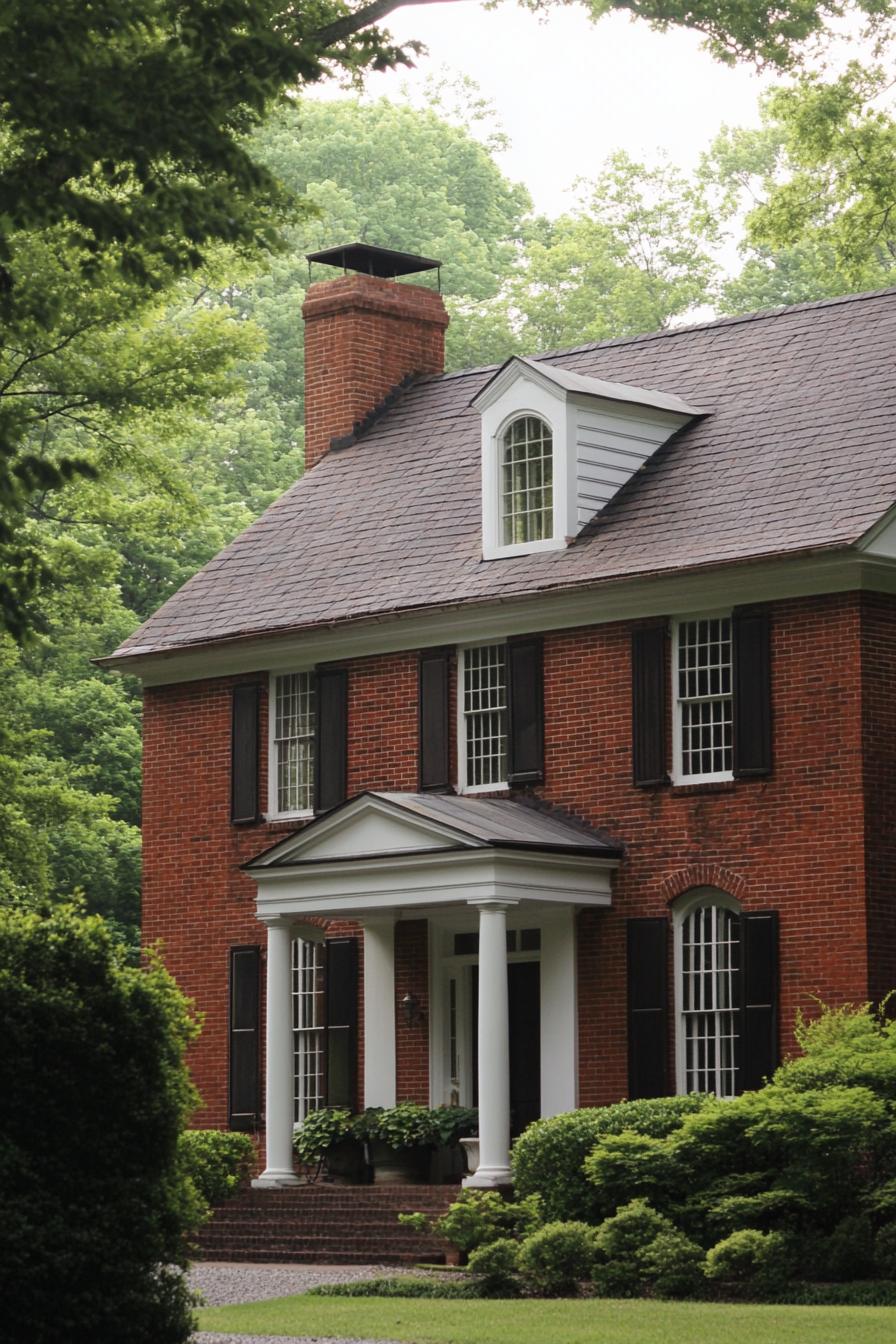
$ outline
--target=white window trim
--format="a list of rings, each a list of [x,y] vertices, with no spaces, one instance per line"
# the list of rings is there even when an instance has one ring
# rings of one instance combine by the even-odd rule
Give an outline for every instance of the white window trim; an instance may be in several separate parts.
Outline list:
[[[681,707],[678,690],[679,635],[681,626],[696,620],[731,619],[731,609],[686,614],[674,618],[672,622],[672,648],[671,671],[673,763],[671,781],[673,786],[683,786],[731,781],[735,778],[733,770],[696,775],[683,773],[682,762],[682,730]]]
[[[480,785],[467,785],[466,717],[464,711],[464,697],[466,658],[467,650],[501,644],[506,645],[506,641],[491,639],[465,645],[458,649],[457,658],[456,720],[458,776],[457,789],[459,794],[469,795],[489,793],[509,790],[509,784],[507,780],[496,783]],[[508,715],[508,730],[509,728],[509,711],[505,710]]]
[[[526,390],[529,400],[516,405],[495,424],[488,411],[483,415],[483,451],[482,474],[483,510],[483,558],[487,560],[532,554],[565,548],[568,482],[567,455],[565,450],[567,410],[563,403],[528,384]],[[501,459],[503,435],[513,422],[527,416],[537,418],[546,424],[552,435],[552,533],[550,537],[535,541],[507,545],[502,542],[502,527]]]
[[[295,667],[269,673],[268,700],[268,744],[267,748],[268,766],[268,805],[265,815],[265,820],[273,821],[309,819],[315,815],[313,807],[295,811],[280,811],[277,806],[278,792],[277,762],[275,737],[276,729],[276,684],[278,677],[301,674],[313,675],[313,667]]]
[[[686,1062],[686,1044],[684,1028],[683,990],[683,925],[688,916],[697,908],[708,905],[715,905],[738,915],[742,915],[742,907],[736,899],[720,889],[712,887],[700,887],[692,890],[674,904],[672,912],[673,924],[674,1035],[675,1041],[675,1085],[677,1095],[687,1095]]]

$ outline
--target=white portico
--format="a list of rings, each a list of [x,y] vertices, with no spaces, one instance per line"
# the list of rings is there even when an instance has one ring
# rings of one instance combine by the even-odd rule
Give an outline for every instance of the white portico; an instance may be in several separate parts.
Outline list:
[[[353,920],[363,927],[364,1104],[388,1106],[396,1101],[396,1034],[395,927],[401,920],[427,918],[430,929],[430,1020],[427,1024],[432,1104],[453,1100],[479,1103],[480,1163],[468,1184],[491,1187],[510,1183],[511,1053],[528,1052],[541,1060],[537,1114],[556,1113],[576,1105],[576,970],[574,914],[578,908],[610,905],[610,878],[621,852],[607,837],[551,812],[519,802],[432,794],[364,793],[305,827],[245,866],[258,885],[257,913],[268,929],[266,1059],[266,1167],[257,1185],[292,1184],[293,1062],[290,949],[293,937],[321,938],[320,919]],[[538,997],[537,1012],[518,1015],[537,1041],[516,1040],[507,977],[517,963],[538,958],[539,976],[520,991]],[[464,1014],[460,1005],[468,1006],[466,1063],[462,1065]],[[458,994],[457,985],[475,985],[475,998]]]

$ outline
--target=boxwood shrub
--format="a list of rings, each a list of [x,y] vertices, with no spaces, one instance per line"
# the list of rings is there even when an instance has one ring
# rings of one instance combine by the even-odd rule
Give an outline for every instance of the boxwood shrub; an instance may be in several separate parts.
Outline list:
[[[234,1194],[250,1173],[255,1153],[253,1142],[249,1134],[216,1130],[194,1129],[181,1133],[178,1143],[178,1156],[181,1167],[190,1178],[201,1197],[209,1204],[219,1203]]]
[[[600,1139],[629,1130],[650,1138],[663,1138],[679,1128],[685,1117],[701,1109],[709,1099],[697,1094],[681,1096],[622,1102],[601,1108],[583,1109],[540,1120],[530,1125],[515,1143],[513,1153],[515,1188],[518,1197],[540,1194],[546,1220],[600,1222],[609,1212],[599,1190],[586,1179],[583,1163]]]

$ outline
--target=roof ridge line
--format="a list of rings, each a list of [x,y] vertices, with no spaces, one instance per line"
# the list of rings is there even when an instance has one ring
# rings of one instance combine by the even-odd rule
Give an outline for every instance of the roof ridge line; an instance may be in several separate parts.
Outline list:
[[[748,313],[729,315],[694,323],[626,336],[617,337],[521,356],[534,361],[559,360],[568,355],[671,338],[697,331],[775,318],[793,313],[873,300],[896,294],[896,285],[878,289],[756,310]],[[428,375],[418,379],[419,383],[438,382],[465,377],[479,376],[501,368],[506,360],[439,374]]]

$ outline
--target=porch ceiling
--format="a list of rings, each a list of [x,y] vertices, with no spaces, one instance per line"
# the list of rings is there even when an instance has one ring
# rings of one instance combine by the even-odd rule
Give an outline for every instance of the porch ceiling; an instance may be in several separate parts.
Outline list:
[[[363,916],[492,900],[546,904],[605,905],[610,904],[610,876],[623,850],[607,836],[552,812],[508,800],[436,795],[367,792],[279,842],[243,867],[258,884],[257,913],[264,919],[310,916]]]

